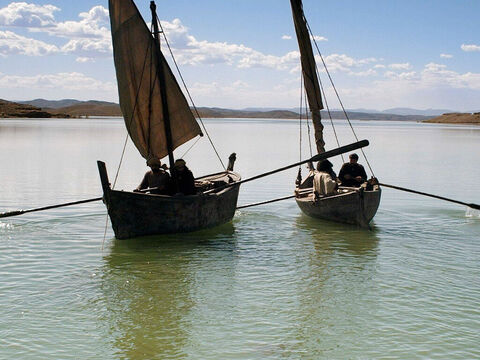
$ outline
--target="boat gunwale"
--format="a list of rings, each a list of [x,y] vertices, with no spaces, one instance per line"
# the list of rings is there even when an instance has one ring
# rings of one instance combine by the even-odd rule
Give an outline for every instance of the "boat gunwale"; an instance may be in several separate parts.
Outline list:
[[[166,200],[174,201],[183,200],[190,200],[204,196],[218,196],[222,195],[228,191],[235,188],[241,184],[235,186],[231,186],[224,188],[219,189],[219,191],[213,191],[209,193],[201,192],[196,194],[190,195],[167,195],[138,192],[126,190],[121,190],[109,189],[110,192],[125,194],[127,194],[139,197],[144,196],[150,197],[158,199],[160,198]],[[199,180],[219,175],[233,175],[238,179],[234,181],[236,182],[241,180],[241,174],[231,171],[227,170],[225,171],[202,176],[194,179]]]
[[[336,199],[348,196],[356,195],[362,192],[365,194],[371,194],[379,192],[381,193],[381,188],[376,189],[372,190],[359,190],[362,188],[348,187],[344,187],[352,190],[347,192],[342,193],[338,193],[326,196],[319,197],[317,201],[325,201],[331,199]],[[302,193],[296,195],[296,201],[309,202],[315,202],[315,200],[312,200],[310,195],[314,194],[313,193],[313,188],[308,188],[302,189]],[[303,191],[305,190],[311,190],[311,192]],[[298,196],[302,194],[304,196]]]

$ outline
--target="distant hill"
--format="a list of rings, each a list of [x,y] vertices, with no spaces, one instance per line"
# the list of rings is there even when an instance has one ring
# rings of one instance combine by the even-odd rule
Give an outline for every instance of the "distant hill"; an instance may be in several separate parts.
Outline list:
[[[217,108],[199,107],[201,108],[197,108],[201,117],[204,118],[263,118],[286,119],[295,119],[299,117],[299,114],[291,111],[285,110],[258,111],[236,110]]]
[[[90,100],[76,103],[69,106],[62,107],[50,110],[50,112],[55,113],[64,113],[68,114],[73,117],[88,116],[122,116],[120,108],[118,104],[109,102],[99,101]]]
[[[34,99],[36,100],[24,101],[18,103],[40,107],[45,111],[55,114],[67,114],[72,117],[89,116],[122,116],[120,108],[118,104],[110,102],[92,100],[86,101],[82,101],[71,99],[56,100],[56,101],[41,99]]]
[[[431,123],[440,123],[463,124],[480,124],[480,111],[475,113],[447,113],[440,116],[424,121]]]
[[[12,108],[8,111],[3,111],[3,117],[26,117],[25,113],[30,113],[32,117],[48,117],[48,113],[55,117],[109,116],[114,116],[121,117],[122,113],[118,104],[110,102],[92,100],[88,101],[81,101],[72,99],[54,100],[37,99],[29,101],[21,101],[23,107],[15,116],[16,111]],[[249,108],[240,110],[236,110],[214,107],[198,107],[199,114],[203,118],[261,118],[284,119],[299,119],[299,109]],[[407,108],[395,108],[387,110],[381,111],[366,109],[347,110],[349,119],[356,120],[410,121],[426,121],[435,117],[427,114],[434,114],[442,110],[435,109],[419,110]],[[332,110],[331,113],[333,119],[344,120],[345,116],[342,110]],[[328,118],[328,114],[324,109],[322,112],[322,118]]]
[[[22,104],[26,104],[41,108],[47,108],[56,109],[73,105],[80,103],[81,103],[81,101],[72,99],[53,100],[37,99],[33,99],[35,100],[23,101],[16,101],[17,103]]]
[[[203,107],[198,109],[201,117],[220,118],[264,118],[287,119],[299,119],[299,113],[294,111],[286,110],[254,111],[256,110],[234,110],[218,108],[209,108]],[[432,117],[412,115],[406,116],[402,115],[378,113],[370,113],[347,111],[349,119],[356,120],[373,120],[396,121],[424,121]],[[332,118],[338,120],[345,120],[346,118],[343,111],[331,111]],[[328,114],[327,111],[321,111],[322,118],[328,118]]]
[[[55,115],[41,109],[42,108],[36,107],[31,105],[21,104],[0,99],[0,118],[40,118],[63,117],[69,117],[65,114],[57,114]]]

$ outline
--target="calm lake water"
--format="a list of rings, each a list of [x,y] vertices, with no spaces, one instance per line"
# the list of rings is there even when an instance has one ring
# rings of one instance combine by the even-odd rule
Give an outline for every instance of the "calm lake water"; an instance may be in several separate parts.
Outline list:
[[[480,359],[480,214],[462,206],[385,188],[371,231],[314,220],[302,215],[293,200],[238,211],[232,223],[202,232],[119,241],[114,238],[103,203],[98,202],[0,219],[0,359],[243,359]],[[126,133],[121,119],[91,119],[87,120],[0,120],[0,211],[30,208],[102,196],[96,160],[105,160],[112,181],[118,166]],[[371,145],[364,149],[377,177],[384,182],[473,203],[480,203],[479,181],[480,127],[366,121],[353,123],[360,139],[369,138]],[[232,151],[237,153],[236,169],[245,178],[299,161],[298,125],[296,121],[253,120],[204,120],[224,162]],[[240,205],[292,194],[297,168],[241,186]],[[130,190],[137,186],[147,168],[129,141],[116,188]],[[220,170],[220,164],[205,138],[184,157],[196,176]],[[344,123],[337,125],[342,145],[354,141]],[[329,129],[326,148],[336,147]],[[333,159],[338,172],[342,159]],[[181,157],[189,145],[176,151]]]

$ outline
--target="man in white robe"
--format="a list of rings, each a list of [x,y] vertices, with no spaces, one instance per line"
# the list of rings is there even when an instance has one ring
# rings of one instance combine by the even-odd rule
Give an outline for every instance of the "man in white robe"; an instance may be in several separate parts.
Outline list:
[[[336,193],[338,186],[336,181],[332,177],[332,165],[329,160],[325,160],[317,163],[317,170],[315,173],[313,183],[313,190],[316,198],[323,196],[332,195]]]

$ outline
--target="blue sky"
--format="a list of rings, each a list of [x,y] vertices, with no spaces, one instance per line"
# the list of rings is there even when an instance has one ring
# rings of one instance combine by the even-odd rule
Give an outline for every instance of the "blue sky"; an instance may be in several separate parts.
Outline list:
[[[480,0],[402,0],[304,0],[304,10],[345,106],[351,108],[385,109],[394,107],[437,108],[464,111],[480,109]],[[157,0],[158,14],[166,31],[183,74],[197,106],[213,106],[229,108],[262,107],[290,108],[298,106],[300,95],[299,56],[291,17],[289,0]],[[1,0],[0,5],[0,98],[8,100],[25,100],[40,98],[55,100],[66,98],[118,101],[111,49],[107,0],[14,2]],[[149,0],[137,0],[136,4],[149,22]],[[330,87],[325,83],[330,107],[337,108]]]

